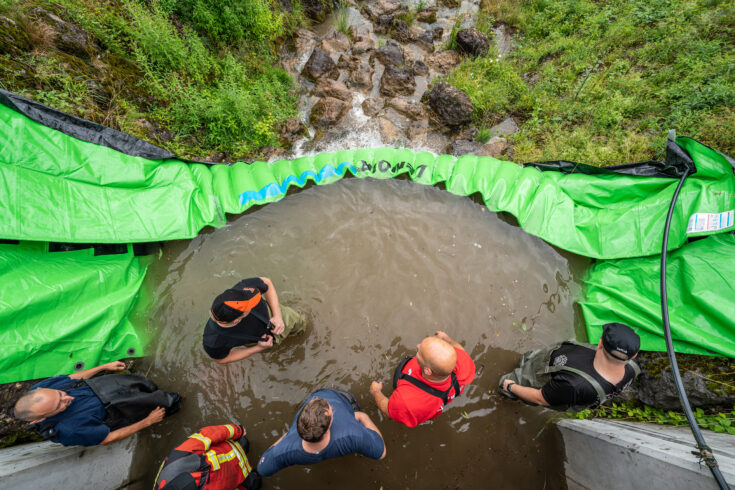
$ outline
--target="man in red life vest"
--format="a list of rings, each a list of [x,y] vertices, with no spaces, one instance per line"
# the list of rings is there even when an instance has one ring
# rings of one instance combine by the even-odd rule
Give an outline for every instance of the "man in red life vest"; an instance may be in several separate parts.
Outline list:
[[[475,365],[463,347],[442,331],[436,331],[434,335],[426,338],[417,346],[417,355],[405,359],[395,370],[393,381],[394,390],[389,399],[382,392],[382,383],[373,381],[369,391],[381,412],[386,416],[409,427],[414,427],[438,416],[443,410],[445,405],[459,395],[475,377]]]
[[[251,467],[246,455],[249,449],[249,443],[245,435],[245,429],[239,425],[229,424],[204,427],[172,451],[163,463],[156,479],[155,490],[230,490],[237,489],[258,490],[261,485],[261,477]]]

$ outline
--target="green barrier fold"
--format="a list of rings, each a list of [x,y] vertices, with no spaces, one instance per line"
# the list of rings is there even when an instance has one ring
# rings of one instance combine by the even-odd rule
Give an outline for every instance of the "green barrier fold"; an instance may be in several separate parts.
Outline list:
[[[735,308],[735,295],[732,287],[735,276],[735,235],[725,234],[694,241],[669,254],[667,267],[669,312],[675,351],[685,353],[719,355],[735,358],[735,324],[732,319]],[[584,298],[580,302],[591,341],[598,342],[602,332],[602,325],[611,322],[620,322],[633,326],[640,335],[643,350],[666,351],[663,337],[659,288],[660,256],[653,257],[604,261],[594,264],[586,281]]]
[[[48,252],[48,244],[37,243],[0,244],[0,347],[3,353],[0,363],[0,383],[39,378],[61,374],[67,374],[117,359],[144,355],[144,339],[127,318],[135,305],[147,266],[131,253],[112,255],[94,256],[92,248],[67,252]]]

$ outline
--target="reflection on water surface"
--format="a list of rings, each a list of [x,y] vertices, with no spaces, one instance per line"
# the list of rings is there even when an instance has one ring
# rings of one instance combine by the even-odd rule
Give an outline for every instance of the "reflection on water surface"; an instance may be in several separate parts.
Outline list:
[[[335,386],[352,391],[383,433],[388,449],[387,459],[378,462],[355,456],[325,462],[313,467],[291,467],[265,480],[265,488],[435,489],[526,488],[564,488],[563,450],[557,430],[548,422],[554,414],[503,399],[494,391],[499,377],[512,368],[521,352],[574,336],[572,301],[578,290],[578,271],[585,265],[579,257],[562,256],[546,243],[507,223],[469,199],[409,182],[348,179],[325,187],[314,187],[231,221],[225,228],[205,233],[192,240],[168,243],[161,258],[150,270],[156,301],[150,324],[157,337],[155,353],[143,368],[167,390],[179,390],[186,398],[182,412],[142,434],[137,451],[138,473],[146,469],[141,488],[149,488],[158,465],[171,449],[200,426],[238,421],[247,427],[253,463],[290,423],[301,400],[318,387]],[[443,329],[464,345],[477,364],[478,378],[433,422],[411,430],[380,417],[367,391],[371,379],[382,380],[388,388],[395,364],[435,329]],[[312,322],[304,335],[288,339],[281,347],[228,366],[210,362],[201,347],[201,334],[213,296],[245,277],[265,275],[274,281],[282,303],[308,312]]]

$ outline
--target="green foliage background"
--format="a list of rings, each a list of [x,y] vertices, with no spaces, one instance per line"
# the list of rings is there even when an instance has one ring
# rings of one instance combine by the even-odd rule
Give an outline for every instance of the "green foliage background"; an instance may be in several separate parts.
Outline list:
[[[16,37],[25,34],[31,38],[28,49],[0,52],[0,86],[67,112],[105,124],[154,142],[183,156],[201,158],[214,153],[225,153],[228,159],[247,158],[266,145],[277,146],[276,127],[279,122],[296,114],[297,95],[291,77],[276,65],[275,49],[277,41],[291,29],[305,23],[297,7],[292,14],[283,13],[267,0],[242,0],[228,3],[203,0],[167,0],[161,1],[123,0],[101,3],[90,0],[61,0],[57,2],[19,1],[2,0],[0,14],[13,20],[19,27]],[[94,48],[87,53],[70,53],[59,47],[58,29],[38,7],[84,30],[91,36]],[[151,135],[151,124],[157,130]]]
[[[729,154],[735,154],[735,3],[723,0],[627,0],[615,1],[567,0],[483,0],[479,25],[506,23],[513,33],[516,48],[506,59],[493,52],[485,57],[465,62],[449,76],[449,82],[466,91],[475,105],[477,127],[488,127],[511,115],[520,121],[520,132],[514,137],[515,161],[566,159],[603,165],[662,157],[663,142],[668,129],[673,129]]]

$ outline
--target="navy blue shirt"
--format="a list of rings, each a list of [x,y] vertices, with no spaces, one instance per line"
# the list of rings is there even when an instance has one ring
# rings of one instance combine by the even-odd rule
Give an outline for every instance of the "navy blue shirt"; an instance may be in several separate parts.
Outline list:
[[[327,459],[340,457],[355,453],[361,454],[373,459],[380,459],[384,450],[384,443],[380,435],[375,431],[367,428],[355,419],[352,407],[348,401],[336,391],[330,390],[321,390],[312,394],[305,403],[316,397],[323,398],[330,404],[333,414],[333,420],[330,429],[330,441],[326,448],[318,453],[309,453],[302,448],[302,440],[298,433],[296,426],[298,414],[294,419],[288,432],[280,441],[265,452],[259,462],[257,469],[262,476],[269,476],[288,466],[295,465],[306,465],[318,463]]]
[[[94,446],[100,444],[110,432],[110,428],[103,423],[106,416],[106,411],[103,404],[86,383],[74,388],[67,387],[76,384],[80,380],[74,380],[65,375],[45,379],[29,389],[44,388],[55,389],[63,391],[74,398],[68,407],[60,413],[48,418],[44,421],[56,422],[55,429],[58,433],[50,440],[67,446]]]

